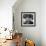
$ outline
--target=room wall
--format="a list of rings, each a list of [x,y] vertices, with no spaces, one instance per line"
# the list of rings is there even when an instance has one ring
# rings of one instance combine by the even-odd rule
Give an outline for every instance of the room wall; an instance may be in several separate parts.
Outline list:
[[[12,7],[16,1],[17,0],[0,0],[0,31],[1,35],[0,33],[0,38],[6,38],[4,37],[9,35],[10,37],[10,32],[8,31],[5,32],[3,28],[6,27],[4,28],[8,28],[8,30],[11,30],[12,28],[12,22],[13,24],[12,15],[13,15],[12,12]],[[8,36],[7,38],[9,38]],[[2,27],[2,28],[1,29],[1,27]]]
[[[12,7],[16,1],[17,0],[0,0],[0,27],[7,27],[8,29],[12,29]]]
[[[13,10],[15,22],[14,21],[15,27],[16,30],[17,28],[18,32],[22,32],[23,34],[24,39],[27,39],[25,38],[30,39],[34,41],[35,41],[36,46],[41,46],[41,35],[40,31],[41,33],[40,28],[41,15],[40,12],[41,14],[41,5],[40,0],[23,0],[21,3],[15,3],[14,7],[13,5],[14,9]],[[21,27],[21,12],[36,12],[36,26],[34,27]],[[18,0],[18,2],[22,1],[20,0]],[[16,7],[16,5],[17,5],[17,6]]]
[[[46,0],[42,0],[41,3],[41,34],[42,46],[46,46]]]
[[[45,33],[46,31],[45,31],[46,29],[45,28],[46,26],[45,26],[46,25],[45,22],[46,22],[45,19],[46,16],[45,16],[46,14],[44,14],[45,10],[44,8],[45,8],[46,6],[45,6],[45,0],[44,1],[43,0],[18,0],[18,2],[15,3],[13,7],[13,14],[14,14],[14,19],[15,21],[14,21],[14,24],[15,24],[15,32],[17,30],[18,32],[22,32],[23,33],[23,36],[25,40],[27,38],[27,39],[30,39],[33,40],[35,42],[36,46],[46,46],[46,44],[45,44],[45,40],[42,40],[46,38],[45,36],[46,33]],[[21,12],[36,12],[36,26],[35,27],[23,27],[21,26]],[[43,31],[43,30],[45,30]],[[43,37],[44,36],[44,38]],[[44,6],[44,7],[43,6]],[[44,9],[44,10],[43,10]],[[43,11],[44,11],[44,12]],[[43,16],[44,15],[44,16]],[[43,22],[44,21],[44,22]],[[45,34],[44,34],[45,33]],[[44,34],[44,35],[43,34]],[[42,38],[43,38],[43,39]]]

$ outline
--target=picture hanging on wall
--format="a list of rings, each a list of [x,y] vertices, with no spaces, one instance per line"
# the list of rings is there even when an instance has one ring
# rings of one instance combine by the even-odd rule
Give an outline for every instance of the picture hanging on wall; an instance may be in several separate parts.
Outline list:
[[[21,12],[21,26],[28,27],[32,27],[36,26],[36,12]]]

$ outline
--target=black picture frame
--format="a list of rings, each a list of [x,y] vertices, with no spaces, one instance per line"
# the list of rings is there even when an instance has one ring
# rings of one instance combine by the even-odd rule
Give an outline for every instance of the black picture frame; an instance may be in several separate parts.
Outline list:
[[[36,12],[21,12],[21,26],[24,27],[35,27],[36,25]]]

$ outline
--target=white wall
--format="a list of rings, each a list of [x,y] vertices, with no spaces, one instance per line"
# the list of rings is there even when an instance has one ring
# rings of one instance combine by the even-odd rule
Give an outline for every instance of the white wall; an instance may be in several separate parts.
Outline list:
[[[12,7],[16,1],[17,0],[0,0],[0,27],[6,27],[10,29],[12,28]]]
[[[18,2],[15,3],[15,5],[13,6],[14,19],[15,19],[14,25],[15,24],[15,29],[17,29],[18,30],[18,32],[22,32],[23,33],[23,36],[25,38],[31,39],[35,41],[36,46],[46,46],[45,42],[46,43],[46,41],[45,41],[46,39],[45,39],[46,37],[45,36],[46,35],[46,31],[45,30],[46,30],[45,26],[46,27],[46,23],[45,23],[46,21],[45,21],[45,18],[46,16],[45,15],[46,15],[45,11],[46,12],[45,8],[46,6],[45,6],[46,1],[45,0],[23,0],[23,1],[22,0],[18,0]],[[21,12],[36,12],[36,27],[21,27]],[[21,1],[22,1],[22,2]],[[19,2],[19,3],[18,2]],[[44,14],[45,13],[45,14]],[[43,21],[44,21],[44,22]],[[44,31],[43,30],[44,30]],[[43,37],[44,37],[44,38]],[[42,39],[43,38],[43,39]],[[44,40],[43,40],[44,39]],[[44,41],[44,42],[43,41]],[[42,45],[41,45],[42,44]]]
[[[23,37],[34,40],[36,44],[36,46],[41,46],[41,39],[40,35],[41,37],[40,31],[41,33],[40,28],[40,23],[41,19],[40,21],[41,17],[40,15],[41,9],[41,5],[40,0],[23,0],[22,2],[18,4],[18,3],[14,3],[16,4],[12,7],[14,7],[13,11],[14,9],[13,13],[14,11],[15,21],[15,28],[19,31],[17,32],[22,32],[23,33]],[[34,27],[21,27],[21,12],[36,12],[36,26]],[[18,0],[18,2],[22,1],[20,0]],[[16,5],[17,5],[17,6],[16,7]]]
[[[46,0],[42,0],[41,3],[41,34],[42,42],[42,46],[46,46]]]

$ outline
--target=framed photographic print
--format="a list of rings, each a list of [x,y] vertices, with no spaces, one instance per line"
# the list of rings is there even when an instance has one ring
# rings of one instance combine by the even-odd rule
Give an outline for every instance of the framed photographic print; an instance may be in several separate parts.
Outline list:
[[[36,13],[34,12],[21,12],[21,26],[29,27],[36,26]]]

